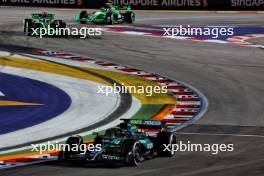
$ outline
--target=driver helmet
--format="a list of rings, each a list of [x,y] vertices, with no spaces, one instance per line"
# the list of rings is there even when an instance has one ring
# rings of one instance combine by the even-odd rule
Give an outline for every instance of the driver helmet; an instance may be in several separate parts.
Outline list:
[[[43,18],[47,18],[48,17],[48,13],[47,12],[43,12],[42,14]]]
[[[107,11],[108,10],[104,7],[103,7],[99,10],[103,11]]]
[[[125,122],[121,123],[120,122],[119,128],[120,126],[120,129],[128,131],[128,132],[133,134],[137,132],[137,130],[136,126],[133,125]]]

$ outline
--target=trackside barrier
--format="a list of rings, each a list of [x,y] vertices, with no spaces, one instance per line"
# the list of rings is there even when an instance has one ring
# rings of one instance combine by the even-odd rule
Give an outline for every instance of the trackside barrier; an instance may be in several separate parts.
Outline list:
[[[132,5],[133,9],[144,10],[253,10],[264,11],[264,0],[0,0],[0,5],[15,6],[25,6],[48,7],[53,7],[76,8],[98,8],[103,6],[107,3],[112,3],[115,5],[121,5],[119,6],[128,5]]]

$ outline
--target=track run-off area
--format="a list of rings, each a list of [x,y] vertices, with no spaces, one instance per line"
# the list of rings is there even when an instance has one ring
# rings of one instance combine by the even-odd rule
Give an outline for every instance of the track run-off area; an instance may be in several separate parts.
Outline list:
[[[32,123],[30,128],[27,123],[5,125],[6,129],[1,127],[0,160],[6,160],[10,167],[15,163],[22,164],[56,158],[56,154],[48,153],[41,156],[28,154],[27,147],[32,141],[41,142],[47,140],[59,140],[64,141],[66,136],[73,134],[82,134],[88,142],[93,129],[102,130],[120,123],[119,118],[132,118],[157,119],[164,118],[176,124],[178,128],[177,135],[180,140],[196,143],[209,144],[233,143],[235,147],[234,152],[214,155],[204,152],[179,152],[175,158],[157,158],[143,163],[136,168],[120,167],[108,167],[104,165],[73,166],[55,161],[0,170],[0,175],[110,175],[216,175],[263,175],[263,149],[264,123],[262,110],[264,105],[263,96],[264,79],[263,74],[264,58],[263,49],[258,46],[263,44],[263,14],[229,14],[210,12],[191,13],[163,12],[136,12],[137,20],[136,25],[127,27],[121,26],[109,27],[101,38],[78,39],[74,38],[32,38],[24,36],[22,32],[22,20],[31,12],[40,12],[44,9],[33,8],[15,8],[7,7],[1,9],[0,25],[1,70],[0,100],[1,110],[16,113],[12,108],[18,108],[21,113],[25,113]],[[202,42],[196,38],[190,37],[186,40],[180,40],[161,37],[156,34],[148,35],[154,27],[156,32],[160,25],[166,26],[173,25],[197,25],[208,26],[215,25],[236,26],[239,31],[237,36],[220,41]],[[170,86],[170,94],[150,97],[132,94],[104,96],[96,93],[96,86],[101,85],[110,85],[114,83],[153,84]],[[80,10],[60,9],[46,9],[71,24],[73,17]],[[33,113],[39,114],[44,110],[48,115],[40,114],[47,118],[40,122]],[[31,98],[21,96],[22,92],[17,92],[16,82],[23,93]],[[72,118],[70,122],[77,125],[63,125],[69,122],[66,118]],[[45,111],[48,106],[59,107]],[[253,30],[245,32],[240,30],[245,28]],[[18,138],[12,128],[17,128]],[[190,102],[194,102],[191,107],[186,107]],[[1,120],[6,121],[6,117],[1,115]],[[9,10],[13,14],[6,16]],[[23,119],[12,118],[14,121]],[[32,95],[25,92],[35,92]],[[209,103],[208,110],[206,98]],[[6,90],[12,90],[11,94]]]
[[[42,161],[46,159],[52,159],[56,158],[57,152],[47,152],[41,155],[31,151],[33,147],[26,145],[44,143],[51,140],[55,141],[64,140],[62,137],[66,137],[70,135],[78,134],[83,136],[88,143],[92,139],[91,132],[99,132],[120,123],[119,119],[124,118],[145,119],[164,120],[174,125],[174,131],[194,122],[205,113],[207,106],[207,102],[204,96],[190,87],[179,82],[151,73],[129,67],[119,65],[112,63],[74,55],[72,54],[39,49],[26,49],[31,52],[18,54],[12,53],[12,48],[5,48],[10,50],[11,52],[6,51],[2,53],[3,66],[1,72],[7,74],[24,75],[25,77],[42,78],[47,84],[55,76],[54,82],[50,84],[55,85],[59,82],[63,82],[64,85],[56,85],[68,93],[68,100],[58,93],[58,97],[52,98],[52,91],[45,91],[49,94],[44,96],[47,100],[51,95],[51,101],[45,102],[39,100],[41,106],[51,105],[56,113],[51,115],[52,119],[46,119],[50,113],[46,114],[41,111],[46,112],[52,108],[34,110],[35,106],[21,104],[17,110],[16,105],[7,100],[1,102],[6,102],[2,109],[3,113],[13,107],[11,115],[14,116],[11,121],[2,117],[3,131],[1,137],[1,148],[2,169]],[[131,93],[133,98],[125,93],[120,93],[119,97],[112,92],[108,95],[98,93],[98,85],[92,85],[95,83],[84,84],[86,80],[108,85],[113,86],[111,83],[123,84],[126,86],[130,85],[155,86],[167,86],[168,94],[156,93],[149,97],[146,92],[142,93]],[[65,78],[60,80],[57,75],[62,75],[80,79],[75,81]],[[7,94],[7,99],[19,99],[21,95],[16,96]],[[26,48],[20,48],[15,51],[19,53]],[[43,95],[34,91],[32,93],[42,97]],[[43,72],[47,72],[53,74],[48,77]],[[68,108],[59,108],[66,103]],[[31,94],[26,92],[27,98],[31,98]],[[74,88],[71,84],[76,84],[79,88]],[[22,68],[22,70],[17,71],[13,68]],[[22,74],[26,72],[30,69],[30,74]],[[24,109],[25,105],[31,113]],[[19,83],[13,82],[13,87]],[[46,87],[41,85],[36,88]],[[71,102],[70,108],[67,102]],[[28,87],[33,88],[29,83]],[[71,87],[71,91],[66,89]],[[83,94],[75,96],[81,92]],[[63,62],[56,61],[61,59]],[[56,112],[62,109],[62,112]],[[33,135],[24,135],[33,133]],[[86,96],[84,92],[88,92]],[[56,105],[57,102],[60,106]]]

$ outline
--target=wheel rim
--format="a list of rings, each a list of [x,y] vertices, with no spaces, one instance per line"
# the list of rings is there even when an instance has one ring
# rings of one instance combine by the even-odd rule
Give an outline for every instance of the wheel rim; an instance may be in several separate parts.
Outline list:
[[[141,154],[140,145],[139,147],[138,143],[135,143],[133,152],[133,156],[134,164],[137,165],[140,163],[141,158]]]
[[[170,152],[173,157],[175,154],[175,152],[173,150],[173,145],[176,144],[176,137],[173,135],[171,135],[170,140],[171,147],[171,151]]]
[[[111,18],[111,24],[114,24],[114,15],[112,13]]]
[[[111,15],[111,22],[110,20],[111,24],[114,24],[114,17],[115,16]]]
[[[109,24],[111,21],[111,17],[109,15],[107,18],[107,23]]]
[[[135,20],[135,16],[134,13],[131,13],[131,18],[133,24]]]
[[[134,151],[134,159],[136,163],[139,163],[141,158],[141,154],[139,153],[141,153],[140,148],[138,144],[136,144]]]
[[[25,26],[26,24],[26,28],[25,31],[27,35],[28,33],[28,22],[26,22]]]

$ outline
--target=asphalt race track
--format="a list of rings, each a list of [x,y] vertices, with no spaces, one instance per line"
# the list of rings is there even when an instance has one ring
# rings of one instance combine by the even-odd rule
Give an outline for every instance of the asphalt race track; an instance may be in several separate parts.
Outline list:
[[[105,33],[101,38],[79,39],[74,38],[62,39],[45,38],[43,39],[26,37],[22,33],[22,19],[32,11],[41,11],[41,9],[19,8],[1,8],[0,15],[0,45],[17,45],[65,51],[86,55],[126,65],[153,72],[188,83],[202,92],[207,98],[209,102],[208,112],[195,124],[184,129],[179,134],[179,139],[196,143],[208,144],[233,143],[236,151],[229,153],[221,153],[214,155],[204,152],[183,152],[172,158],[158,158],[144,162],[140,166],[131,168],[115,166],[111,167],[103,165],[91,165],[73,166],[55,161],[4,170],[0,171],[0,176],[35,176],[54,175],[71,176],[75,175],[82,176],[86,175],[93,176],[105,175],[150,176],[158,175],[169,176],[173,175],[182,176],[196,176],[200,175],[209,176],[263,176],[264,172],[264,117],[263,113],[264,99],[264,50],[260,48],[248,47],[225,44],[209,43],[139,36],[111,33]],[[137,24],[166,24],[175,25],[179,24],[202,25],[227,25],[250,26],[264,26],[263,14],[184,13],[160,12],[137,12]],[[49,9],[61,18],[70,23],[73,15],[79,13],[79,10]],[[253,43],[264,44],[264,38],[253,39]]]

